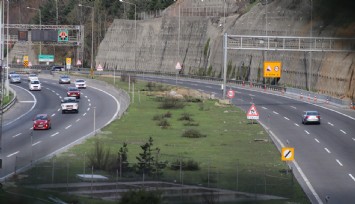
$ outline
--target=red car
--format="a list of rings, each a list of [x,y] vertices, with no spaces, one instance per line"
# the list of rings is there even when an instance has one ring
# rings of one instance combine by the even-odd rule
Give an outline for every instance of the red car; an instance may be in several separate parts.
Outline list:
[[[70,97],[76,97],[78,100],[80,97],[80,90],[76,87],[69,87],[68,89],[67,96]]]
[[[33,120],[34,121],[33,124],[33,130],[42,129],[50,129],[51,127],[51,119],[49,115],[47,114],[38,114],[38,116],[37,114]]]

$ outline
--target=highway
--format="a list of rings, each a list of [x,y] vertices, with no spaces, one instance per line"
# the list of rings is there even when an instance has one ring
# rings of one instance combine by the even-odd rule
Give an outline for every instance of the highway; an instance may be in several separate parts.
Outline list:
[[[268,91],[253,89],[248,86],[234,86],[228,85],[227,89],[231,88],[236,91],[235,97],[232,99],[232,103],[246,112],[250,107],[252,103],[254,103],[260,115],[260,122],[269,133],[278,148],[285,147],[291,147],[295,148],[295,161],[289,164],[302,187],[307,194],[312,203],[355,203],[355,164],[354,160],[355,156],[355,115],[354,111],[341,109],[321,102],[316,103],[310,102],[279,93]],[[193,80],[170,79],[158,77],[144,76],[144,80],[166,83],[185,87],[199,90],[217,97],[222,97],[221,85],[203,81]],[[301,120],[302,112],[308,110],[317,110],[321,115],[321,125],[302,125]]]
[[[275,92],[233,85],[228,85],[227,89],[232,89],[237,92],[231,102],[245,111],[254,103],[260,115],[259,123],[262,124],[279,149],[286,146],[295,148],[295,161],[289,163],[297,179],[310,199],[312,203],[355,203],[355,165],[354,161],[355,155],[355,115],[354,111],[342,109],[321,102],[315,103],[299,99],[287,94],[283,95]],[[43,85],[42,91],[32,92],[27,91],[27,83],[12,86],[18,94],[18,103],[4,116],[3,137],[2,142],[5,168],[1,172],[1,178],[13,172],[15,168],[29,165],[31,161],[37,160],[60,150],[80,139],[92,134],[94,119],[93,107],[97,107],[96,116],[96,124],[97,130],[115,117],[115,110],[120,108],[116,100],[110,95],[95,88],[90,87],[82,91],[83,96],[80,100],[80,114],[60,114],[60,99],[66,95],[66,85],[59,85],[56,80],[42,79]],[[205,81],[169,78],[165,77],[145,76],[143,80],[160,82],[199,90],[217,97],[223,97],[220,84]],[[53,129],[46,131],[32,131],[32,118],[35,114],[44,112],[52,115]],[[302,125],[301,120],[301,113],[307,110],[317,110],[321,115],[321,125]]]
[[[17,92],[17,103],[7,112],[3,116],[2,143],[3,167],[0,171],[0,176],[1,180],[10,175],[15,171],[30,167],[31,163],[61,151],[89,136],[117,117],[120,107],[118,100],[112,95],[100,88],[96,88],[89,85],[87,89],[81,89],[82,96],[79,100],[79,113],[72,113],[62,114],[60,106],[61,99],[66,96],[68,86],[74,86],[74,84],[65,84],[59,85],[57,78],[40,78],[42,85],[42,91],[29,91],[27,79],[24,75],[22,83],[10,85]],[[46,113],[50,115],[52,120],[52,128],[49,130],[32,130],[33,118],[38,113]]]

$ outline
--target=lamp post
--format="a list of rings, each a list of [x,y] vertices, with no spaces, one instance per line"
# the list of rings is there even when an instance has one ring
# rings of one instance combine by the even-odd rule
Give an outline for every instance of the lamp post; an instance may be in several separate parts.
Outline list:
[[[310,49],[310,54],[309,67],[309,76],[308,87],[308,91],[311,91],[311,87],[312,73],[312,52]],[[311,14],[310,31],[310,48],[311,50],[312,48],[312,42],[313,22],[312,23],[313,19],[312,20],[313,16],[313,0],[311,0]]]
[[[91,41],[91,58],[90,73],[92,79],[93,77],[94,70],[93,67],[93,63],[94,47],[93,41],[94,37],[94,7],[84,5],[80,4],[77,5],[80,7],[84,7],[92,9],[92,26]]]
[[[134,41],[135,39],[134,54],[134,66],[136,72],[136,54],[137,38],[137,27],[136,20],[137,22],[136,15],[136,4],[121,0],[119,0],[120,2],[125,3],[132,5],[134,5],[135,9],[135,37]]]
[[[28,7],[26,8],[28,9],[35,10],[39,12],[39,16],[40,26],[40,31],[42,29],[41,16],[41,10],[36,8]],[[42,54],[41,49],[42,51],[42,44],[40,40],[40,52],[39,50],[40,56]]]

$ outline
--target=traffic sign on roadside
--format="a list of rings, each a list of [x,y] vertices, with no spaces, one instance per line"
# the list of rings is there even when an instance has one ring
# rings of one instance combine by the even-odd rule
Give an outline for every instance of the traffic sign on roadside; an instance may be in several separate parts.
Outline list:
[[[175,68],[177,69],[175,70],[181,70],[181,68],[182,68],[180,63],[178,61]]]
[[[76,63],[76,65],[79,65],[77,66],[82,65],[81,60],[78,59]]]
[[[66,63],[67,65],[71,65],[71,58],[66,58]]]
[[[97,71],[103,71],[103,68],[100,63],[97,67]]]
[[[294,148],[288,147],[283,147],[281,151],[281,160],[284,161],[293,161],[294,159]]]
[[[259,119],[259,114],[254,104],[252,104],[247,113],[247,119],[257,119],[255,120]]]
[[[227,97],[230,99],[234,98],[235,94],[235,91],[231,89],[227,91]]]

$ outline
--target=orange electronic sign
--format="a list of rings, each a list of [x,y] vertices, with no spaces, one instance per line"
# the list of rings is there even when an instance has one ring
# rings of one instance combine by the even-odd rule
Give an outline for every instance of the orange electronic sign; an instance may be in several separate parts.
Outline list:
[[[279,61],[265,61],[264,64],[264,77],[267,78],[280,78],[281,76],[281,62]]]

